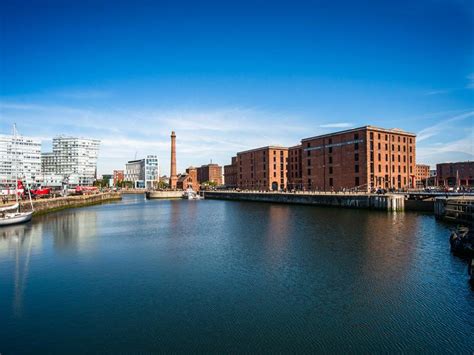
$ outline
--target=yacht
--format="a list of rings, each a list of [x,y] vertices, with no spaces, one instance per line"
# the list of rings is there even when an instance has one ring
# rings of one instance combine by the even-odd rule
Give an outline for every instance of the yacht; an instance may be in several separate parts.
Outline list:
[[[20,192],[19,189],[19,185],[22,185],[18,179],[17,162],[15,165],[15,190],[14,190],[16,202],[14,205],[4,207],[0,208],[0,226],[7,226],[15,224],[24,223],[29,222],[32,218],[34,210],[33,205],[31,198],[31,194],[29,190],[28,191],[31,207],[31,211],[21,212],[20,208],[19,197]],[[16,126],[14,124],[13,129],[13,144],[16,144],[16,138],[17,134],[16,130]]]

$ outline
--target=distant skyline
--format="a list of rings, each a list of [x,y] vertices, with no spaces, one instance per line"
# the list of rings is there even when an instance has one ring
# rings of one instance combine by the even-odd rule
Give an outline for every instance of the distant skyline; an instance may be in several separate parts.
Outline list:
[[[52,138],[60,134],[96,138],[102,141],[98,169],[99,174],[109,173],[114,169],[123,169],[126,161],[149,154],[158,154],[162,173],[169,175],[170,131],[176,130],[178,171],[212,162],[226,165],[237,151],[274,144],[289,146],[298,144],[301,138],[366,125],[403,129],[417,134],[417,162],[434,165],[438,162],[474,160],[474,7],[471,1],[430,0],[389,2],[381,1],[246,2],[84,1],[77,2],[32,0],[27,2],[7,1],[0,2],[0,134],[9,134],[15,122],[21,134],[41,138],[44,151],[49,151]]]

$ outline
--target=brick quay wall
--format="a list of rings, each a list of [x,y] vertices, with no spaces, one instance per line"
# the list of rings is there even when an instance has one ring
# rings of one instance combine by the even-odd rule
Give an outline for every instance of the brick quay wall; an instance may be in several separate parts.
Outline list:
[[[373,209],[391,211],[405,211],[405,200],[403,196],[399,195],[374,195],[358,193],[352,194],[322,193],[290,193],[268,192],[246,192],[224,191],[206,191],[203,196],[207,199],[216,199],[242,201],[265,202],[291,204],[298,204],[352,208]]]
[[[42,214],[69,208],[83,207],[112,201],[118,201],[122,199],[121,193],[115,192],[109,192],[105,193],[102,193],[87,195],[72,196],[53,198],[33,200],[34,215]],[[21,201],[21,209],[25,211],[27,210],[31,210],[31,206],[29,201]]]

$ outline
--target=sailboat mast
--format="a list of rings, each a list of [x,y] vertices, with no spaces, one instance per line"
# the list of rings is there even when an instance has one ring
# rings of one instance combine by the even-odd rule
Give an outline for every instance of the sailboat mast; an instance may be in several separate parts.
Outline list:
[[[15,169],[15,182],[14,180],[15,186],[15,193],[16,203],[18,203],[18,169],[16,155],[16,149],[15,151],[16,145],[16,125],[14,122],[13,129],[13,138],[12,151],[13,157],[12,162],[16,162],[14,163]]]

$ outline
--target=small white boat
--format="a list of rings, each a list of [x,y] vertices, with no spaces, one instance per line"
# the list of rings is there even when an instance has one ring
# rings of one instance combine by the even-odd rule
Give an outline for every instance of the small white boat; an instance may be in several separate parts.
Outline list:
[[[12,213],[8,213],[0,214],[0,226],[4,226],[23,223],[29,222],[32,218],[33,212],[14,212]]]
[[[28,189],[29,196],[31,208],[31,211],[27,211],[23,212],[20,211],[19,194],[19,186],[20,181],[18,179],[17,164],[15,164],[15,197],[16,201],[14,205],[0,208],[0,226],[6,226],[23,223],[29,222],[32,218],[33,212],[34,211],[30,190]],[[14,124],[13,131],[14,142],[16,142],[16,127]]]
[[[196,192],[193,189],[189,188],[183,193],[182,197],[183,199],[194,200],[200,200],[201,198],[201,196]]]

